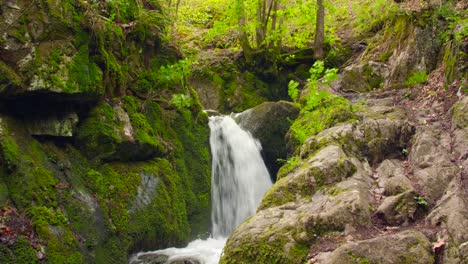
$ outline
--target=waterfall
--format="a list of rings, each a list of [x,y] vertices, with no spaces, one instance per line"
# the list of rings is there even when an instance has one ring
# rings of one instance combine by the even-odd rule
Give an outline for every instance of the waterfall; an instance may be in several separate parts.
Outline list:
[[[259,142],[253,138],[251,134],[241,129],[230,116],[212,116],[209,125],[211,130],[210,139],[210,144],[212,155],[212,236],[205,240],[194,240],[185,248],[171,248],[149,252],[139,253],[130,260],[131,264],[144,263],[150,263],[151,259],[147,256],[158,258],[162,256],[169,257],[165,263],[169,264],[176,261],[187,260],[191,263],[214,264],[218,262],[227,237],[232,231],[248,217],[254,214],[266,190],[272,185],[268,171],[260,154],[261,146]]]
[[[244,220],[255,213],[257,207],[261,200],[263,195],[271,185],[271,180],[260,153],[261,148],[260,143],[256,140],[247,132],[241,129],[231,117],[215,116],[210,118],[210,126],[211,130],[210,143],[213,160],[212,161],[212,233],[213,237],[226,237]]]

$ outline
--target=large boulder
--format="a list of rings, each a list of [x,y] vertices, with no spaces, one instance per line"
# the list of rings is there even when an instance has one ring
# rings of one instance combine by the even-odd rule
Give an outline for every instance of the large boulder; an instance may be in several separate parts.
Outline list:
[[[292,183],[289,195],[291,195],[294,201],[287,203],[273,203],[269,204],[264,201],[257,214],[240,225],[231,235],[228,240],[220,263],[304,263],[310,246],[317,238],[326,233],[336,231],[340,232],[348,228],[352,228],[370,223],[369,198],[369,191],[372,181],[370,177],[371,171],[367,163],[362,163],[357,160],[353,160],[355,172],[351,177],[347,176],[351,171],[337,171],[331,166],[320,165],[321,161],[317,160],[312,163],[330,173],[335,172],[335,177],[341,177],[342,181],[333,185],[323,186],[318,192],[310,189],[308,194],[302,194],[294,195],[297,190]],[[286,191],[279,188],[275,191],[275,185],[265,198]],[[319,156],[325,153],[333,153],[334,145],[329,150],[316,154]],[[280,185],[289,177],[295,177],[293,173],[275,184]],[[343,152],[336,149],[336,154],[344,158]],[[338,156],[329,162],[336,165]],[[308,186],[300,186],[305,191]]]
[[[304,157],[329,144],[335,144],[341,146],[344,151],[348,154],[357,155],[363,155],[367,157],[371,163],[375,164],[387,158],[391,158],[400,157],[403,149],[407,148],[410,140],[415,131],[414,125],[410,122],[406,120],[405,114],[400,110],[395,107],[388,105],[388,101],[384,99],[369,101],[368,106],[358,114],[362,121],[355,123],[339,125],[325,130],[307,139],[300,149],[300,156]]]
[[[235,116],[235,118],[243,129],[248,131],[261,142],[262,148],[262,155],[269,170],[270,174],[274,177],[282,164],[278,162],[278,159],[286,159],[288,153],[285,141],[285,136],[291,125],[291,120],[296,119],[299,113],[299,108],[293,104],[285,101],[278,102],[267,102],[245,111]]]
[[[311,158],[300,163],[300,166],[298,166],[286,175],[279,174],[278,177],[280,177],[274,185],[265,195],[259,207],[259,210],[270,207],[277,206],[309,196],[315,193],[316,189],[322,186],[335,184],[353,175],[356,170],[356,166],[353,162],[343,151],[340,147],[332,145],[323,149]],[[293,192],[290,190],[296,190]]]

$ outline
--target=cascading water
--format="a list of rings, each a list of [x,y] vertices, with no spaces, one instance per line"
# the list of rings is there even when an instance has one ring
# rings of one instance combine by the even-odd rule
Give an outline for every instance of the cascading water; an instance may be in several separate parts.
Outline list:
[[[260,154],[261,146],[249,133],[241,129],[230,116],[215,116],[210,118],[209,126],[211,130],[210,143],[213,160],[212,169],[212,236],[206,240],[194,240],[185,248],[171,248],[150,252],[139,253],[130,260],[131,264],[142,263],[145,255],[168,256],[166,263],[171,263],[177,260],[190,260],[194,263],[214,264],[218,263],[222,250],[226,242],[226,237],[246,218],[253,215],[263,195],[272,184],[266,167]]]
[[[213,158],[212,165],[212,200],[213,204],[212,215],[212,231],[213,237],[226,237],[244,220],[255,213],[257,207],[267,189],[271,186],[271,182],[269,174],[260,153],[261,148],[260,143],[256,140],[248,133],[240,128],[231,117],[211,117],[210,122],[211,133],[210,138],[210,144]]]

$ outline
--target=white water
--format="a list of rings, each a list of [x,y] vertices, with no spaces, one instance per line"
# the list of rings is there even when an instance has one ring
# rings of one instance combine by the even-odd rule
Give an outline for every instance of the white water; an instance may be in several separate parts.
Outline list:
[[[205,240],[194,240],[184,248],[171,248],[149,252],[139,253],[131,259],[129,263],[138,263],[137,258],[142,255],[153,254],[160,254],[169,256],[168,263],[180,259],[193,258],[204,264],[215,264],[219,262],[220,256],[228,235],[244,220],[255,213],[257,207],[263,195],[272,184],[266,167],[260,154],[261,146],[249,133],[241,129],[231,117],[225,116],[210,117],[209,125],[211,129],[210,144],[213,159],[212,163],[212,236]]]

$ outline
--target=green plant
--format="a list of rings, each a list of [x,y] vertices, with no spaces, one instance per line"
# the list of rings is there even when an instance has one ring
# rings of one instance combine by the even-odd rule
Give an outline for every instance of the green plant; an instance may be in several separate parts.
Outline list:
[[[429,206],[428,202],[424,199],[424,197],[417,195],[419,196],[415,196],[414,198],[417,204],[426,208],[427,207]]]
[[[298,97],[299,93],[298,87],[299,85],[299,83],[293,80],[290,80],[289,84],[288,82],[288,94],[293,101],[293,102],[297,102]]]
[[[307,85],[309,92],[305,99],[305,103],[301,106],[301,110],[299,118],[295,120],[290,128],[297,143],[304,143],[307,138],[338,123],[353,120],[356,112],[358,108],[352,106],[347,99],[333,94],[329,92],[324,88],[330,85],[332,81],[337,79],[337,69],[325,69],[323,61],[317,61],[309,71],[311,76],[307,81]]]
[[[409,76],[409,77],[405,83],[406,86],[409,87],[413,86],[417,84],[422,84],[427,82],[428,78],[427,72],[425,71],[417,71],[419,72],[415,72]]]
[[[191,107],[193,104],[193,102],[192,98],[184,94],[174,94],[170,102],[179,110],[182,110]]]
[[[286,173],[292,171],[298,164],[299,166],[300,161],[301,161],[300,157],[296,156],[293,156],[287,160],[279,159],[276,161],[284,163],[283,167],[281,169],[282,172]]]
[[[402,148],[402,155],[406,157],[407,155],[408,157],[408,151],[405,147],[403,150]]]

